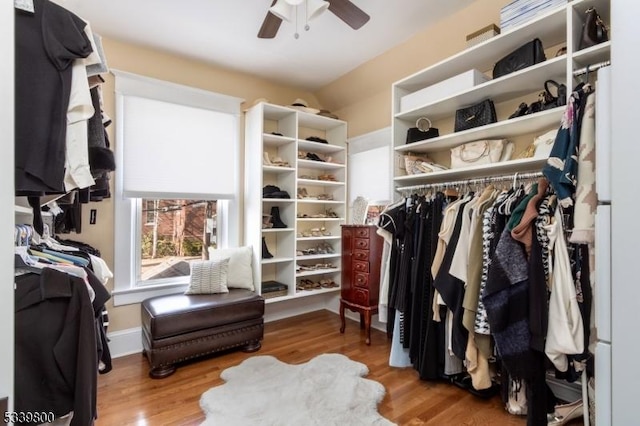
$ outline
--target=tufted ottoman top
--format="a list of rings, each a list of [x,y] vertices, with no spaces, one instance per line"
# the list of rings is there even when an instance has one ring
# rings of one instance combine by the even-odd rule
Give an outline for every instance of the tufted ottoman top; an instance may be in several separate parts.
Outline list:
[[[153,297],[142,302],[142,326],[153,339],[160,339],[214,327],[260,318],[264,315],[264,299],[250,290],[240,289],[229,289],[229,293],[205,295],[187,295],[181,294]]]

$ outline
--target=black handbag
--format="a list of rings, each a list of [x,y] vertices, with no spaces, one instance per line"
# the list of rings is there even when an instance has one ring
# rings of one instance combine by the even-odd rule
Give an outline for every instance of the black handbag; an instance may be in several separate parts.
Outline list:
[[[586,18],[583,27],[579,46],[579,50],[593,46],[600,43],[608,41],[608,31],[601,18],[595,8],[591,7],[586,12]]]
[[[542,103],[542,109],[544,110],[554,108],[561,106],[566,105],[567,89],[565,85],[557,82],[553,80],[546,80],[545,83],[545,91],[540,94],[540,99]],[[554,86],[556,89],[556,95],[553,95],[550,89],[550,86]]]
[[[546,58],[541,40],[537,38],[523,45],[498,61],[493,68],[493,77],[494,79],[528,67],[546,60]]]
[[[546,80],[544,87],[544,91],[539,93],[538,97],[538,101],[532,102],[529,106],[525,103],[520,103],[515,112],[510,115],[508,119],[514,118],[566,105],[567,95],[567,87],[563,84],[559,83],[554,80]],[[556,94],[554,95],[551,91],[551,87],[555,87]]]
[[[477,127],[496,122],[497,120],[495,109],[495,107],[492,100],[487,99],[479,103],[456,110],[454,131],[457,132]]]
[[[420,117],[416,122],[416,127],[409,128],[407,132],[406,140],[406,144],[408,144],[432,138],[439,137],[439,130],[431,126],[431,122],[428,118],[424,117]]]

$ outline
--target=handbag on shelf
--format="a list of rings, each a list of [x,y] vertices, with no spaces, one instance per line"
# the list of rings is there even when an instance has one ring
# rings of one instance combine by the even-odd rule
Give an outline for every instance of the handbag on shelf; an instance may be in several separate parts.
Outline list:
[[[503,139],[498,139],[494,140],[483,140],[467,143],[451,149],[451,169],[461,168],[479,165],[498,163],[503,160],[503,151],[507,145],[508,141]],[[510,157],[511,152],[508,153]]]
[[[479,103],[456,110],[454,131],[457,132],[497,122],[495,107],[492,100],[487,99]]]
[[[546,58],[541,40],[537,38],[521,46],[496,62],[493,69],[493,78],[495,79],[536,64],[546,60]]]
[[[579,50],[583,49],[608,41],[608,31],[596,9],[592,7],[585,11],[586,16],[581,35],[579,46]]]
[[[429,173],[438,171],[447,170],[447,168],[434,162],[425,154],[416,154],[408,153],[404,156],[405,168],[407,175],[412,175],[425,173]]]
[[[534,140],[533,144],[535,148],[533,158],[547,158],[549,157],[555,142],[556,136],[558,131],[557,129],[553,129],[541,135],[537,136]]]
[[[434,138],[439,136],[439,129],[432,127],[431,122],[428,118],[424,117],[419,117],[416,122],[416,127],[409,128],[407,132],[406,140],[406,144],[408,144],[428,139]]]
[[[539,93],[538,97],[538,101],[533,102],[529,105],[523,102],[519,104],[515,112],[507,118],[510,119],[550,109],[566,105],[567,97],[567,87],[563,84],[559,83],[554,80],[546,80],[544,87],[544,91]],[[556,94],[554,95],[549,87],[555,87]]]
[[[544,110],[566,105],[567,95],[567,87],[563,84],[559,83],[554,80],[547,80],[544,85],[545,91],[541,93],[540,97],[542,102],[542,110]],[[550,85],[556,88],[556,95],[553,94],[550,89]]]

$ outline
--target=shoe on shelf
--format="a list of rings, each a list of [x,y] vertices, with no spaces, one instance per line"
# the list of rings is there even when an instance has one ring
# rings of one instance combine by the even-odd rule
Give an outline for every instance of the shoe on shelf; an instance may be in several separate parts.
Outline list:
[[[273,227],[273,223],[271,221],[271,215],[267,214],[263,214],[262,217],[262,229],[269,229]]]
[[[262,241],[262,259],[268,259],[273,258],[273,256],[269,251],[265,238],[263,236]]]
[[[302,198],[309,198],[309,195],[306,188],[304,187],[298,187],[297,192],[297,198],[301,199]]]
[[[281,220],[280,215],[279,207],[274,205],[271,209],[271,220],[273,224],[273,228],[287,228],[287,225]]]
[[[263,152],[263,164],[266,165],[272,165],[272,161],[271,163],[268,152]]]

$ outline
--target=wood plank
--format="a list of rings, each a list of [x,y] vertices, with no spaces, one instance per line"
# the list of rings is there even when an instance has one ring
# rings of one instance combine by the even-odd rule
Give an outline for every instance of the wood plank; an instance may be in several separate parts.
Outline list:
[[[419,380],[417,372],[411,368],[401,369],[388,367],[390,342],[382,331],[371,330],[371,346],[364,343],[364,332],[353,322],[348,323],[344,334],[339,334],[340,320],[338,315],[327,311],[319,311],[266,324],[262,350],[253,354],[236,351],[180,365],[175,374],[165,379],[155,380],[148,377],[148,363],[141,354],[114,359],[112,372],[99,376],[98,393],[98,415],[97,426],[126,425],[198,425],[205,419],[199,404],[200,396],[211,387],[225,383],[219,377],[223,370],[255,355],[272,355],[284,362],[295,364],[305,362],[322,353],[341,353],[368,366],[370,372],[367,377],[383,384],[388,392],[378,408],[382,415],[399,425],[525,425],[525,419],[508,414],[504,409],[499,397],[488,400],[480,399],[450,384],[442,382],[428,382]]]

